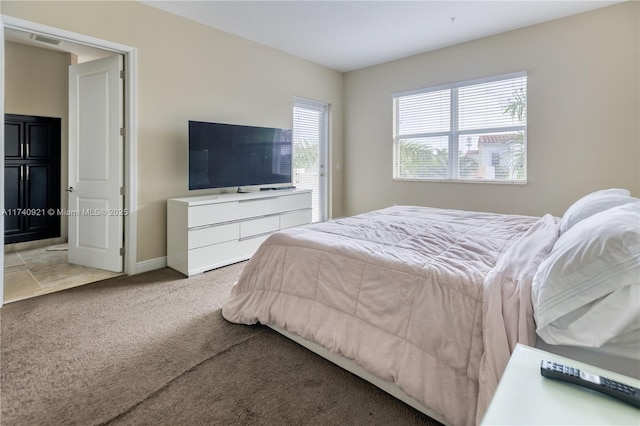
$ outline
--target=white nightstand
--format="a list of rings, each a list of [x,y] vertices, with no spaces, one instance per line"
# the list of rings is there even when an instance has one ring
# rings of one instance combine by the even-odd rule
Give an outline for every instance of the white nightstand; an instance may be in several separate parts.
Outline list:
[[[632,378],[530,347],[518,344],[515,349],[481,424],[486,425],[640,425],[640,409],[628,404],[585,388],[540,376],[540,360],[551,360],[640,388],[640,381]]]

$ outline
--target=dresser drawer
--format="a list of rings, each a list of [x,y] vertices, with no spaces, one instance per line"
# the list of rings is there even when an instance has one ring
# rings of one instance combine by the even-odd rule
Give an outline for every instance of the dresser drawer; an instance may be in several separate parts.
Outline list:
[[[240,238],[244,239],[277,231],[280,223],[279,216],[269,216],[266,217],[240,222]]]
[[[294,194],[280,195],[271,196],[264,198],[256,198],[243,200],[239,202],[242,209],[248,213],[247,217],[252,217],[276,214],[293,210],[308,208],[311,204],[311,192]]]
[[[240,228],[238,223],[231,223],[227,224],[211,226],[201,228],[191,229],[188,230],[188,249],[191,249],[219,243],[227,241],[238,240],[240,233],[239,228]]]
[[[242,208],[239,202],[226,202],[222,203],[216,203],[194,206],[188,208],[188,224],[189,228],[197,227],[227,222],[235,221],[246,217],[250,217],[251,213]]]
[[[280,215],[280,229],[284,229],[305,224],[311,223],[312,217],[312,209],[306,209],[304,210],[300,210],[295,212],[287,213]]]
[[[312,202],[311,192],[305,192],[286,197],[287,199],[280,202],[280,208],[279,212],[283,212],[301,209],[306,209],[311,206]]]
[[[202,247],[188,251],[188,266],[189,276],[219,267],[246,260],[250,258],[260,245],[267,237],[267,234],[263,236],[239,241],[230,241],[210,246]]]
[[[304,193],[276,195],[264,197],[253,198],[249,198],[237,201],[221,202],[216,202],[209,204],[196,205],[188,208],[188,223],[190,228],[214,224],[241,220],[253,217],[264,216],[295,210],[307,208],[311,205],[311,192],[302,192]]]

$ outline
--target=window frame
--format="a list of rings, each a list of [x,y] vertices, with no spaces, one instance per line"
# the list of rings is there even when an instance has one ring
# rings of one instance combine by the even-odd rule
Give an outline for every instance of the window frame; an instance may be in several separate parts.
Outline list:
[[[526,184],[528,180],[528,160],[527,155],[528,149],[527,136],[528,118],[525,113],[524,125],[504,126],[500,127],[459,130],[459,117],[458,92],[460,88],[476,85],[520,78],[525,78],[525,111],[527,110],[528,94],[528,75],[526,70],[512,73],[498,75],[477,79],[440,85],[400,92],[392,94],[393,126],[392,134],[393,146],[393,181],[400,181],[467,183],[516,184]],[[503,133],[520,131],[524,133],[523,150],[523,179],[478,179],[460,178],[459,171],[460,156],[459,149],[459,137],[465,135],[471,135]],[[398,105],[398,100],[403,97],[446,90],[450,91],[449,116],[450,122],[448,131],[443,131],[408,134],[398,134],[400,127]],[[398,142],[403,139],[415,139],[423,137],[448,137],[448,147],[447,178],[409,177],[399,177]]]

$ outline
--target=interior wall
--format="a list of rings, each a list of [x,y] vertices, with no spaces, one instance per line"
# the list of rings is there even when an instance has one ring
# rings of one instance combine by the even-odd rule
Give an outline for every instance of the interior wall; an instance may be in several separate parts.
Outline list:
[[[5,41],[5,113],[61,118],[61,207],[67,206],[67,192],[63,189],[67,187],[68,153],[68,68],[73,61],[72,54],[29,46],[17,43]],[[67,217],[61,216],[61,237],[67,237]]]
[[[404,204],[533,215],[549,213],[560,216],[573,201],[590,191],[610,187],[626,187],[636,196],[640,195],[640,88],[639,83],[640,27],[640,2],[625,2],[620,4],[376,66],[348,73],[345,79],[345,214],[354,214],[395,204]],[[432,183],[392,181],[392,93],[525,70],[528,74],[528,183],[523,185],[472,183]],[[454,25],[465,25],[459,18]]]
[[[331,165],[342,164],[342,106],[343,78],[342,74],[278,51],[132,1],[77,2],[49,1],[40,2],[2,1],[0,10],[3,14],[135,47],[138,51],[137,111],[138,129],[138,155],[137,174],[138,179],[137,262],[152,260],[166,256],[166,198],[214,193],[214,190],[187,191],[187,120],[216,121],[261,126],[292,127],[293,96],[317,100],[331,105]],[[340,170],[331,176],[330,204],[332,216],[342,215],[342,176]]]

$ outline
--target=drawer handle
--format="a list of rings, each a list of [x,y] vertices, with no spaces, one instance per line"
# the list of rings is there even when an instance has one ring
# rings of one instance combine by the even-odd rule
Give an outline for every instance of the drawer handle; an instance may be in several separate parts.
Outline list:
[[[257,238],[272,234],[278,231],[269,231],[262,233],[253,235],[242,237],[239,238],[238,241],[243,241]]]
[[[240,203],[244,203],[256,201],[268,200],[280,198],[280,196],[269,196],[271,197],[253,198],[247,199],[243,199],[239,200]]]
[[[232,222],[222,222],[220,223],[208,224],[192,227],[188,228],[188,231],[192,231],[210,228],[218,227],[218,226],[230,223],[234,223]]]

